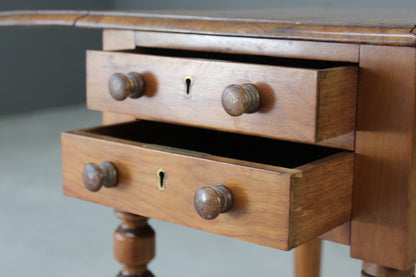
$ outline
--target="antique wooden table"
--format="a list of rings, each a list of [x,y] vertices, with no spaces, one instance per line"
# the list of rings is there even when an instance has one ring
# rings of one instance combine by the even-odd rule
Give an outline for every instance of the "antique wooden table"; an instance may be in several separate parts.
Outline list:
[[[344,10],[309,9],[305,10],[270,9],[266,11],[182,11],[172,12],[13,11],[0,13],[0,26],[64,25],[91,28],[103,28],[103,51],[87,51],[87,103],[89,108],[103,112],[103,127],[62,133],[63,184],[66,195],[113,207],[122,222],[114,234],[115,257],[125,266],[118,276],[153,276],[146,265],[154,256],[154,233],[146,218],[154,218],[283,250],[296,249],[296,277],[319,276],[320,238],[350,245],[351,257],[363,260],[362,276],[413,276],[416,257],[416,163],[415,157],[416,75],[416,11]]]

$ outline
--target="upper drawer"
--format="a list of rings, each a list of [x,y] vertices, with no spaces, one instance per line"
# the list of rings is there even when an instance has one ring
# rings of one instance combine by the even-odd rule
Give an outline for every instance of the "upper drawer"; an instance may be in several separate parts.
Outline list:
[[[268,137],[314,143],[352,132],[355,127],[357,68],[353,66],[345,66],[325,68],[301,68],[225,61],[123,53],[87,51],[87,99],[88,107],[96,110],[129,114],[139,118],[159,121],[172,122]],[[229,115],[222,106],[222,95],[225,88],[232,84],[242,85],[246,83],[252,84],[259,90],[260,104],[257,111],[236,116]],[[115,101],[109,93],[109,78],[116,73],[136,72],[144,77],[144,96],[134,99],[129,97],[122,101]],[[238,105],[240,102],[235,95],[227,100],[229,105]],[[337,143],[331,146],[338,147]]]
[[[333,149],[224,132],[152,122],[140,121],[137,122],[66,133],[62,135],[63,174],[64,194],[102,204],[121,210],[255,243],[286,250],[319,236],[350,219],[353,172],[353,154]],[[201,219],[194,207],[194,196],[199,188],[210,186],[222,185],[228,188],[232,196],[232,205],[230,210],[213,220]],[[101,189],[97,192],[91,192],[84,187],[82,174],[86,165],[90,163],[100,164],[105,161],[113,163],[118,173],[118,181],[115,187]],[[210,202],[197,206],[207,213],[218,211]],[[102,178],[100,174],[90,178]],[[211,188],[205,193],[213,192]]]

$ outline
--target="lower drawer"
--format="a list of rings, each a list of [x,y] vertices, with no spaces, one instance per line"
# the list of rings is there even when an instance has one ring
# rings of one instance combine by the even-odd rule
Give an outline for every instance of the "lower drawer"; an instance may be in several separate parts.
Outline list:
[[[267,246],[287,250],[316,237],[349,220],[351,212],[353,153],[314,146],[284,142],[244,135],[144,121],[62,133],[62,149],[64,194],[109,206],[117,209]],[[103,182],[103,171],[89,163],[99,164],[104,161],[109,161],[114,165],[117,176],[115,186],[102,188],[94,193],[85,187],[84,182]],[[209,220],[200,217],[207,211],[218,213],[222,204],[229,207],[228,211],[220,214],[215,219]],[[228,189],[224,198],[218,186]],[[226,205],[227,201],[227,197],[232,198],[232,205]],[[199,198],[194,202],[197,190]]]

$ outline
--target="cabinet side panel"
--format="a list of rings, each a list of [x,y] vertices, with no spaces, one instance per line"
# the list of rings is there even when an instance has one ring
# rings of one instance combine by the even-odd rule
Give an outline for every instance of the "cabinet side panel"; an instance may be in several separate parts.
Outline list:
[[[416,143],[416,111],[413,115],[413,139],[412,158],[411,177],[410,181],[408,198],[409,204],[408,221],[409,225],[408,229],[409,231],[408,254],[407,268],[414,266],[416,259],[416,151],[415,147]],[[416,51],[414,51],[413,55],[413,79],[409,80],[413,85],[413,89],[415,97],[413,101],[416,108]],[[411,74],[412,72],[408,72]]]
[[[351,256],[357,258],[384,266],[400,270],[405,270],[411,262],[415,261],[415,251],[409,251],[409,245],[415,241],[415,217],[408,217],[413,211],[415,198],[410,198],[408,193],[414,191],[415,184],[413,175],[414,169],[413,155],[415,123],[415,49],[404,47],[390,47],[363,45],[361,49],[357,114],[356,155],[354,178],[353,218],[351,236]]]

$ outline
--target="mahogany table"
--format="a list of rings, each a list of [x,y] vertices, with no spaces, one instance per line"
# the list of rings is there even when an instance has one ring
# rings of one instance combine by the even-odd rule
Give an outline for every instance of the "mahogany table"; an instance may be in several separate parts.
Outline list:
[[[363,260],[362,276],[413,276],[416,257],[416,159],[415,152],[416,80],[416,31],[414,11],[311,9],[271,9],[242,11],[161,11],[157,12],[39,11],[20,11],[0,12],[0,26],[37,26],[56,25],[103,29],[103,51],[87,51],[87,103],[89,108],[103,112],[103,126],[62,133],[63,184],[66,195],[113,207],[122,222],[114,234],[115,258],[124,265],[118,276],[153,276],[146,266],[154,257],[154,233],[146,218],[154,218],[283,250],[296,249],[296,277],[319,276],[320,239],[350,245],[351,257]]]

